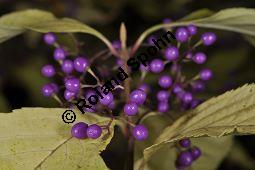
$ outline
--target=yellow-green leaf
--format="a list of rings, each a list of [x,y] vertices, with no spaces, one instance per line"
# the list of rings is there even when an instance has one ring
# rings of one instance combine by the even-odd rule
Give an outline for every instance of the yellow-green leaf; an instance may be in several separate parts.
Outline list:
[[[153,145],[149,147],[144,150],[144,157],[147,162],[158,150],[167,145],[171,147],[174,142],[184,138],[200,137],[204,136],[215,137],[221,137],[225,135],[232,134],[240,135],[255,134],[255,84],[250,85],[245,85],[242,87],[228,92],[215,98],[209,100],[199,106],[195,109],[188,113],[183,116],[170,126],[164,129],[163,133],[161,134]]]
[[[99,154],[109,143],[113,135],[113,131],[114,121],[111,125],[109,134],[104,129],[102,136],[96,140],[88,139],[80,140],[71,137],[70,131],[72,124],[67,124],[63,122],[61,116],[65,109],[57,108],[22,108],[9,113],[0,113],[0,169],[6,169],[10,170],[19,169],[24,169],[28,170],[37,169],[64,169],[68,170],[73,169],[82,169],[95,170],[108,169]],[[93,114],[85,113],[83,116],[79,111],[75,110],[77,117],[75,123],[82,121],[90,124],[95,123],[102,125],[106,125],[109,121],[109,118],[100,117]]]

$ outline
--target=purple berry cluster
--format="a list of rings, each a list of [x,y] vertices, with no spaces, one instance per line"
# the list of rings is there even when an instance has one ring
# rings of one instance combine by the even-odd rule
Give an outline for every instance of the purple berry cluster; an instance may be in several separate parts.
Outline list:
[[[197,147],[191,147],[191,141],[188,139],[184,139],[179,141],[179,146],[181,151],[178,154],[176,162],[176,168],[179,169],[185,169],[191,166],[194,161],[198,159],[201,155],[201,150]]]
[[[72,136],[78,139],[83,139],[87,138],[96,139],[100,137],[102,133],[102,127],[99,126],[95,124],[89,125],[83,122],[78,122],[80,123],[76,123],[72,128],[71,131]]]

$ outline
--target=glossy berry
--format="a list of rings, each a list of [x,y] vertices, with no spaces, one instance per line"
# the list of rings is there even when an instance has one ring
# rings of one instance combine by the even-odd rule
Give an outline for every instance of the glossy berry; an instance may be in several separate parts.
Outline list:
[[[102,128],[99,126],[95,124],[91,124],[93,125],[88,126],[87,130],[87,134],[88,138],[95,139],[99,138],[101,136],[102,132]]]
[[[83,139],[87,138],[87,130],[88,126],[87,124],[83,122],[78,122],[80,123],[76,123],[75,126],[74,124],[71,130],[71,132],[72,136],[79,139]]]
[[[54,86],[53,86],[50,84],[46,84],[42,87],[41,91],[42,93],[45,97],[49,97],[53,95],[52,94],[56,91],[54,91]]]
[[[64,49],[62,48],[56,48],[54,51],[54,59],[58,61],[60,60],[64,60],[66,57],[66,53]]]
[[[169,88],[172,84],[172,78],[171,77],[167,75],[164,75],[160,77],[158,81],[158,84],[163,88]]]
[[[216,40],[217,38],[215,34],[216,33],[211,32],[207,32],[207,33],[202,34],[201,39],[204,45],[208,46],[213,44]]]
[[[128,116],[133,116],[137,114],[138,112],[138,107],[136,103],[130,102],[128,103],[126,103],[124,107],[124,113]]]
[[[196,53],[193,57],[193,61],[198,64],[202,64],[205,63],[205,62],[207,58],[207,57],[204,53],[200,52]]]
[[[107,95],[103,95],[104,98],[102,100],[100,97],[100,103],[103,105],[107,106],[113,102],[114,98],[112,93],[110,91]]]
[[[184,103],[188,103],[192,102],[193,98],[193,95],[189,92],[185,92],[182,96],[182,100]]]
[[[188,40],[189,36],[188,30],[185,28],[182,27],[177,29],[175,34],[177,41],[182,42],[186,42]]]
[[[177,48],[173,46],[169,47],[165,50],[165,58],[170,61],[172,61],[176,60],[179,56],[179,52],[178,48]]]
[[[42,75],[46,77],[53,77],[56,73],[55,68],[51,65],[47,65],[43,66],[43,68],[41,70]]]
[[[74,67],[76,71],[80,72],[84,72],[89,68],[89,64],[88,60],[82,57],[79,57],[75,59],[74,62]]]
[[[70,60],[64,60],[62,64],[62,71],[65,73],[70,74],[73,70],[73,62]]]
[[[169,96],[170,96],[169,92],[165,90],[162,90],[158,92],[157,95],[157,100],[163,102],[164,101],[168,101]]]
[[[163,102],[159,102],[158,105],[157,110],[162,113],[164,113],[168,111],[169,110],[169,106],[168,101],[161,101]]]
[[[80,89],[80,83],[79,79],[75,78],[69,78],[65,81],[65,85],[66,89],[72,92],[77,93]]]
[[[189,35],[191,35],[191,36],[196,34],[197,32],[197,27],[195,25],[191,24],[192,25],[188,25],[187,27]]]
[[[152,60],[149,67],[150,67],[150,71],[154,73],[161,73],[159,72],[163,71],[164,67],[164,62],[162,60],[158,59],[153,59],[155,60]]]
[[[201,156],[201,150],[197,147],[195,147],[191,149],[190,152],[192,156],[193,160],[195,160]]]
[[[188,151],[182,151],[178,156],[177,160],[177,164],[180,166],[182,166],[187,167],[191,165],[193,161],[193,158],[190,152]]]
[[[139,90],[135,90],[131,92],[130,97],[130,101],[137,104],[138,105],[142,105],[145,101],[147,96],[145,92],[143,90],[137,89]]]
[[[204,69],[200,71],[199,75],[201,80],[207,81],[211,79],[213,75],[212,71],[209,69]]]
[[[52,33],[46,33],[44,36],[44,42],[49,45],[53,45],[56,41],[56,36]]]
[[[144,140],[148,138],[148,130],[145,126],[141,125],[136,125],[133,130],[132,133],[135,139],[139,141],[140,141]]]
[[[189,148],[191,145],[191,141],[188,139],[183,139],[179,141],[180,146],[184,148]]]
[[[77,94],[68,90],[65,90],[64,93],[64,98],[68,101],[70,101],[74,99],[76,95]]]

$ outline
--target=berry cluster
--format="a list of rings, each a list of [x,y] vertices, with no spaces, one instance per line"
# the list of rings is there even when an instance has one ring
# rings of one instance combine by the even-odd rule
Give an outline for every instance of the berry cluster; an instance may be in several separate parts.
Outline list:
[[[184,139],[180,141],[179,140],[179,145],[181,148],[179,149],[182,149],[178,155],[176,162],[176,165],[177,169],[182,170],[183,170],[192,165],[193,161],[197,160],[201,155],[201,150],[197,147],[191,147],[191,141],[188,139]]]
[[[44,34],[44,40],[46,44],[54,46],[55,48],[53,55],[59,66],[47,65],[43,66],[41,72],[43,76],[50,78],[60,75],[62,86],[54,83],[48,83],[42,87],[42,94],[47,97],[51,96],[58,100],[63,107],[73,107],[76,102],[80,99],[88,99],[88,101],[96,103],[90,108],[84,108],[85,111],[110,117],[111,121],[117,119],[127,124],[127,130],[123,130],[123,133],[127,133],[128,138],[133,138],[139,141],[147,139],[149,135],[148,129],[141,122],[142,118],[155,109],[161,116],[171,116],[172,111],[183,111],[193,109],[203,101],[196,97],[198,92],[202,92],[205,88],[205,84],[213,77],[212,71],[208,68],[202,67],[207,60],[207,55],[196,48],[201,45],[208,46],[213,45],[217,38],[215,34],[211,32],[203,33],[197,42],[198,32],[197,26],[189,25],[185,27],[174,28],[174,32],[177,42],[170,45],[160,51],[156,58],[149,61],[147,65],[140,65],[140,77],[134,76],[133,82],[126,86],[125,82],[121,82],[112,90],[106,94],[97,102],[98,98],[93,97],[94,89],[102,85],[103,79],[112,74],[112,71],[116,71],[116,66],[108,66],[106,62],[103,66],[102,62],[113,55],[107,50],[102,51],[94,57],[89,58],[82,56],[71,56],[67,49],[57,43],[56,35],[50,33]],[[72,136],[81,139],[89,138],[94,139],[100,137],[103,129],[108,129],[111,122],[107,125],[101,126],[95,124],[89,125],[83,122],[75,124],[72,128]],[[190,148],[190,143],[189,139],[184,139],[179,142],[179,146],[188,149],[179,153],[176,164],[179,169],[188,167],[200,156],[201,152],[197,147]],[[186,77],[184,69],[185,64],[193,64],[195,68],[200,70],[197,74],[192,77]],[[113,62],[119,67],[125,68],[125,71],[132,71],[125,62],[128,60],[119,57]],[[145,83],[145,78],[148,74],[156,75],[158,79],[157,85]],[[120,41],[114,41],[112,45],[121,56],[121,45]],[[150,46],[156,42],[155,36],[150,36],[144,46]],[[93,77],[95,83],[85,81],[85,76]],[[99,67],[94,68],[97,60],[99,64]],[[172,20],[166,20],[163,22],[168,23]],[[100,73],[100,77],[98,77],[95,73]],[[117,83],[113,78],[111,81]],[[92,71],[91,66],[96,72]],[[99,55],[101,60],[98,61]],[[132,74],[128,79],[133,76]]]

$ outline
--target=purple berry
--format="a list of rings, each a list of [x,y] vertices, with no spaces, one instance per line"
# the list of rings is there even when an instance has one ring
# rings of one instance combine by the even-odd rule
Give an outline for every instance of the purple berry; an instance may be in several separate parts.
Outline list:
[[[133,130],[132,133],[135,139],[139,141],[140,141],[144,140],[148,138],[148,130],[145,126],[141,125],[136,125]]]
[[[130,101],[137,104],[138,105],[142,105],[145,101],[147,96],[145,92],[143,90],[137,89],[139,90],[135,90],[131,92],[130,97]]]
[[[188,25],[187,27],[189,35],[191,35],[191,36],[196,34],[197,32],[197,27],[195,25],[191,24],[192,25]]]
[[[164,20],[163,18],[163,23],[166,24],[171,23],[173,21],[169,18],[165,18]]]
[[[184,166],[187,167],[191,165],[193,161],[193,159],[191,153],[188,151],[182,151],[178,156],[177,160],[177,164],[180,166]]]
[[[128,103],[126,103],[124,107],[124,113],[128,116],[133,116],[137,114],[138,112],[138,107],[136,103],[130,102]]]
[[[44,36],[44,42],[49,45],[53,45],[56,41],[56,36],[52,33],[46,33]]]
[[[192,156],[193,160],[195,160],[201,156],[201,150],[197,147],[193,147],[195,148],[192,148],[190,152]]]
[[[178,48],[177,48],[173,46],[169,47],[165,50],[165,58],[170,61],[172,61],[176,60],[179,56],[179,52]]]
[[[95,124],[91,124],[93,125],[88,126],[87,131],[87,136],[92,139],[96,139],[100,137],[102,133],[102,128],[99,126]]]
[[[162,102],[167,101],[168,101],[168,99],[170,95],[168,91],[162,90],[158,92],[157,95],[157,100]]]
[[[59,88],[57,84],[53,83],[49,83],[49,85],[51,85],[54,91],[54,93],[57,93],[59,90]]]
[[[70,60],[64,60],[62,64],[62,71],[67,74],[70,74],[73,70],[73,62]]]
[[[183,92],[183,91],[182,87],[178,84],[176,84],[173,89],[173,93],[177,95],[178,93]]]
[[[184,148],[189,148],[191,145],[191,141],[188,139],[183,139],[179,141],[180,146]]]
[[[144,83],[138,88],[140,89],[147,93],[150,91],[150,86],[148,84]]]
[[[68,90],[65,90],[64,93],[64,98],[68,101],[70,101],[74,99],[76,95],[77,94]]]
[[[191,93],[187,92],[185,92],[182,97],[182,101],[185,103],[189,103],[192,102],[193,98],[193,95]]]
[[[154,45],[154,43],[152,39],[156,40],[157,38],[156,37],[152,35],[152,36],[149,37],[148,40],[147,40],[150,45]]]
[[[175,34],[177,41],[182,42],[186,42],[188,40],[189,36],[188,30],[185,28],[182,27],[177,29]]]
[[[79,139],[83,139],[87,138],[87,130],[88,126],[87,124],[83,122],[78,122],[80,123],[76,123],[75,126],[74,124],[71,130],[71,132],[72,136]]]
[[[84,72],[89,68],[89,64],[88,60],[82,57],[79,57],[75,59],[74,62],[74,67],[76,71],[80,72]]]
[[[107,95],[103,95],[104,98],[102,100],[100,97],[100,103],[103,105],[107,106],[112,103],[114,98],[112,93],[110,91]]]
[[[164,113],[168,111],[169,110],[169,106],[168,101],[162,101],[164,102],[159,102],[158,105],[157,110],[162,113]]]
[[[159,72],[163,71],[164,67],[164,62],[162,60],[158,59],[155,59],[151,61],[150,66],[150,71],[154,73],[161,73]]]
[[[204,90],[205,89],[205,85],[204,82],[203,82],[199,80],[198,80],[193,83],[192,84],[192,88],[194,92],[200,92]]]
[[[172,78],[170,76],[164,75],[160,77],[158,82],[161,87],[164,88],[169,88],[172,84]]]
[[[41,91],[42,93],[45,97],[49,97],[53,95],[52,94],[56,91],[54,91],[54,86],[53,86],[50,84],[46,84],[42,87]]]
[[[54,51],[54,59],[58,61],[60,60],[64,60],[66,57],[66,53],[64,49],[62,48],[56,48]]]
[[[70,78],[65,81],[65,85],[66,89],[72,92],[77,93],[80,89],[80,83],[79,79],[75,78]]]
[[[204,69],[200,71],[199,75],[201,80],[206,81],[210,80],[212,78],[213,74],[211,70],[209,69]]]
[[[118,40],[112,42],[112,46],[116,49],[121,49],[121,42]]]
[[[53,77],[56,73],[56,72],[53,66],[51,65],[45,65],[41,70],[42,75],[46,77]]]
[[[198,53],[196,53],[193,57],[193,61],[198,64],[202,64],[206,61],[207,57],[204,53],[200,52]]]
[[[207,33],[202,34],[201,39],[204,45],[209,46],[213,44],[216,40],[217,38],[215,33],[211,32],[207,32]]]

